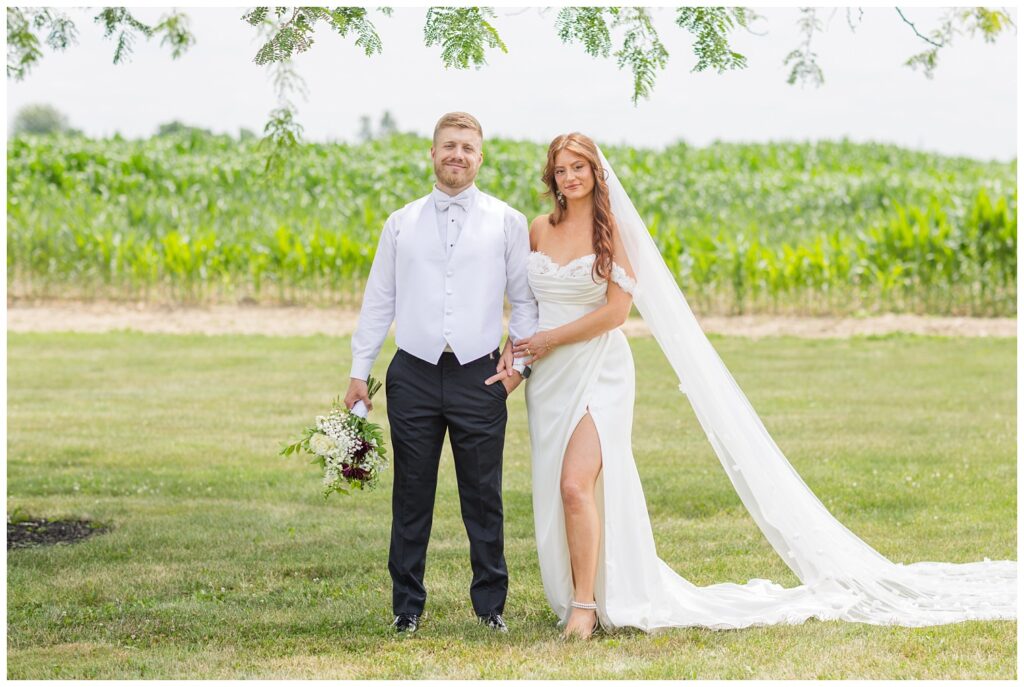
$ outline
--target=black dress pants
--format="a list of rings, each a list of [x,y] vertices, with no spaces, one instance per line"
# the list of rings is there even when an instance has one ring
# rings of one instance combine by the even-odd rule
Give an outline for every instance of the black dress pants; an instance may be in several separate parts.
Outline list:
[[[476,614],[502,613],[509,583],[503,548],[502,463],[507,411],[507,392],[500,381],[488,386],[483,382],[495,373],[498,351],[461,365],[453,353],[444,352],[436,366],[399,349],[388,367],[386,378],[387,405],[393,451],[394,484],[392,506],[393,517],[388,568],[393,582],[393,614],[422,614],[427,594],[423,583],[427,547],[431,529],[439,463],[445,432],[449,434],[457,477],[462,516],[470,544],[470,557],[473,574],[470,594]]]

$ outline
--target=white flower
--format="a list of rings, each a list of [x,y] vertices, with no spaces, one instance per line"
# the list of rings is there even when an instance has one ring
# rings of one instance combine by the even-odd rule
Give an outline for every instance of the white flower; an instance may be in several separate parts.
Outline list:
[[[338,446],[335,440],[323,433],[314,433],[309,440],[309,446],[311,451],[320,456],[326,456],[331,454]]]
[[[325,473],[323,480],[323,484],[325,487],[329,487],[333,484],[337,477],[337,473],[331,470],[330,470]]]
[[[317,416],[317,429],[335,442],[335,448],[330,454],[337,456],[347,456],[352,452],[356,444],[356,432],[349,424],[348,411],[333,410],[326,416]]]

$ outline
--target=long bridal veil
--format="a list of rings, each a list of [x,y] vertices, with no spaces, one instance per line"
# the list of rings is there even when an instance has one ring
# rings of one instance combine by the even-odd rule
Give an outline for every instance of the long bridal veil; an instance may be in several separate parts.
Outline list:
[[[1003,560],[966,563],[920,562],[906,565],[890,561],[841,524],[813,494],[782,453],[703,332],[643,222],[604,155],[599,151],[601,162],[607,172],[611,206],[638,283],[633,301],[681,382],[680,389],[688,399],[717,456],[747,510],[771,544],[804,585],[830,599],[846,597],[842,619],[866,623],[917,626],[936,625],[972,619],[1014,619],[1016,615],[1016,562]]]

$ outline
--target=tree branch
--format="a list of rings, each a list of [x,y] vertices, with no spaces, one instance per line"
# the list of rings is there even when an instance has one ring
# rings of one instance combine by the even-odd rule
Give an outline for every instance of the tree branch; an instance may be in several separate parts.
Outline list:
[[[928,43],[938,48],[945,47],[945,43],[938,43],[920,33],[913,22],[910,21],[903,13],[899,7],[894,8],[904,22],[909,25],[917,36]]]

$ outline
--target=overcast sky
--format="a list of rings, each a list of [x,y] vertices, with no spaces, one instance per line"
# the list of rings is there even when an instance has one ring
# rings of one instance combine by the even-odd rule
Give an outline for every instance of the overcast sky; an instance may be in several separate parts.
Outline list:
[[[294,60],[309,89],[309,100],[298,100],[299,119],[309,140],[356,140],[360,116],[390,111],[401,129],[428,133],[439,116],[449,110],[466,110],[480,118],[486,134],[547,142],[559,133],[578,129],[607,144],[620,143],[657,147],[681,139],[699,147],[715,140],[758,141],[838,139],[891,142],[908,147],[986,159],[1009,160],[1016,156],[1016,34],[1012,31],[991,45],[962,35],[950,49],[942,51],[934,80],[902,64],[925,46],[891,8],[866,8],[855,33],[848,28],[845,8],[818,10],[827,30],[816,37],[814,47],[826,79],[822,88],[788,86],[784,56],[800,44],[796,8],[757,9],[765,18],[751,26],[758,33],[735,32],[731,46],[749,59],[747,69],[718,74],[689,72],[695,62],[689,34],[673,24],[674,10],[654,9],[656,26],[670,53],[668,68],[658,75],[652,98],[631,104],[631,77],[610,59],[590,58],[579,45],[561,45],[553,29],[557,10],[499,9],[494,23],[508,47],[508,54],[490,52],[487,66],[479,70],[445,70],[440,63],[440,48],[423,46],[424,8],[397,8],[391,18],[373,14],[385,52],[369,59],[347,39],[321,29],[314,48]],[[52,103],[89,136],[149,136],[160,123],[175,120],[233,134],[242,126],[260,132],[275,101],[267,70],[251,61],[258,47],[255,30],[240,19],[244,9],[188,9],[197,44],[176,62],[158,42],[140,43],[130,64],[112,65],[113,45],[91,21],[95,10],[66,9],[80,29],[79,44],[60,54],[45,48],[42,63],[22,82],[7,81],[8,123],[24,103]],[[924,31],[936,27],[942,10],[911,8],[904,11]],[[149,7],[136,11],[141,20],[154,21],[165,11]]]

